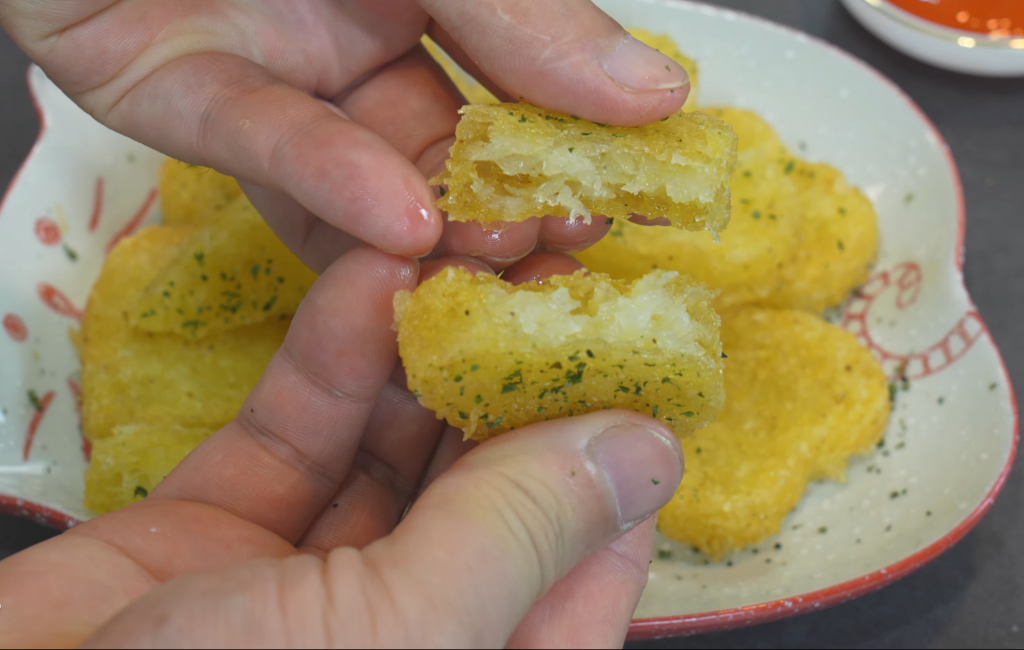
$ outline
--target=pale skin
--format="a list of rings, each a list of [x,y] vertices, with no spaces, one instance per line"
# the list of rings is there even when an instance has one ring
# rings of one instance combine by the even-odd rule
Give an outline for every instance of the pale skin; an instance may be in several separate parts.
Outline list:
[[[89,522],[0,563],[0,644],[7,646],[408,646],[620,646],[647,575],[654,512],[670,498],[683,470],[678,443],[658,423],[638,414],[610,411],[528,427],[474,448],[420,407],[404,385],[392,325],[392,295],[452,262],[483,271],[502,270],[514,282],[575,270],[579,265],[562,253],[587,247],[606,232],[602,219],[588,226],[545,217],[489,232],[473,224],[446,224],[425,178],[441,169],[462,99],[417,43],[425,31],[497,92],[607,124],[644,124],[679,110],[689,88],[684,74],[625,37],[620,26],[584,0],[365,0],[279,3],[183,0],[0,0],[0,23],[68,95],[100,121],[170,155],[234,175],[275,230],[321,277],[296,316],[284,345],[235,419],[199,447],[143,502]]]

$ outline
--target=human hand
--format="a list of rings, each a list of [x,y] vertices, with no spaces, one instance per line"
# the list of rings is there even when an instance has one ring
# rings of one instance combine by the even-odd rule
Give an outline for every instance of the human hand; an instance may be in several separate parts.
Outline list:
[[[690,86],[685,72],[668,58],[627,36],[618,24],[586,0],[378,0],[277,2],[210,0],[5,0],[0,1],[0,24],[74,101],[107,126],[181,160],[214,168],[241,179],[255,205],[288,246],[318,273],[361,240],[398,255],[472,255],[504,269],[536,248],[551,251],[579,250],[597,241],[609,228],[599,219],[588,225],[548,217],[488,231],[476,224],[454,223],[444,226],[425,178],[442,170],[463,99],[418,42],[425,31],[495,92],[607,124],[637,125],[655,121],[681,108]]]
[[[0,563],[0,644],[5,647],[108,646],[528,646],[620,646],[646,578],[656,509],[671,497],[683,470],[679,442],[656,421],[633,412],[607,411],[525,427],[475,447],[420,406],[404,386],[392,328],[392,294],[417,285],[417,262],[365,247],[346,254],[321,276],[296,314],[286,340],[235,420],[204,442],[141,502],[83,524]],[[507,269],[505,277],[516,282],[575,270],[579,264],[564,255],[537,254]],[[486,271],[478,261],[464,259],[423,263],[420,278],[451,262]]]

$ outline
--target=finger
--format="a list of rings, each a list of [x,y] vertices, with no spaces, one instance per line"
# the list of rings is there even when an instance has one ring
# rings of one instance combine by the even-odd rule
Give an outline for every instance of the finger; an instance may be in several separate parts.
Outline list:
[[[573,258],[563,254],[555,253],[535,253],[510,267],[502,275],[502,279],[514,284],[541,281],[553,275],[570,275],[580,269],[584,268],[583,264]]]
[[[518,261],[527,255],[535,248],[541,227],[541,219],[531,218],[522,222],[493,224],[487,228],[476,222],[453,222],[446,219],[443,233],[437,245],[430,255],[431,258],[440,257],[467,256],[476,258],[484,262],[494,270],[499,271]]]
[[[682,454],[676,436],[655,421],[630,411],[607,411],[533,425],[500,437],[466,455],[427,489],[394,533],[363,550],[362,562],[377,578],[379,593],[412,627],[448,645],[499,646],[506,642],[532,605],[575,566],[643,521],[671,498],[682,475]]]
[[[622,648],[633,615],[647,581],[656,517],[651,517],[608,546],[596,552],[555,584],[549,592],[531,608],[507,644],[507,648]]]
[[[433,193],[416,167],[380,137],[340,115],[339,111],[283,82],[257,64],[230,54],[191,55],[167,64],[136,85],[107,115],[109,125],[183,161],[209,166],[249,182],[290,195],[304,208],[338,229],[389,252],[405,255],[424,255],[434,246],[442,228],[440,214],[433,205]]]
[[[363,245],[359,239],[329,224],[308,210],[291,197],[280,191],[268,189],[242,181],[241,186],[254,207],[284,244],[301,259],[306,266],[318,274],[322,274],[341,256]]]
[[[345,256],[320,277],[299,308],[281,349],[275,354],[263,376],[244,403],[238,418],[203,443],[156,488],[149,498],[175,498],[214,505],[264,527],[294,543],[336,491],[349,470],[374,405],[398,357],[393,329],[392,297],[397,290],[414,288],[417,272],[414,262],[362,247]]]
[[[538,235],[538,245],[536,250],[544,251],[570,253],[583,250],[597,243],[611,228],[613,220],[600,216],[594,215],[589,224],[580,219],[567,219],[559,217],[547,216],[541,219],[541,229]]]
[[[518,101],[503,90],[488,77],[462,48],[456,40],[436,22],[431,21],[427,29],[428,36],[442,49],[470,76],[484,86],[501,102],[513,102]]]
[[[408,160],[416,162],[436,143],[453,137],[459,118],[458,112],[463,104],[461,95],[440,66],[434,61],[422,46],[418,45],[406,54],[379,70],[360,84],[331,100],[351,119],[377,134]]]
[[[488,2],[459,3],[448,0],[419,0],[420,4],[460,47],[466,58],[456,58],[462,66],[473,60],[487,77],[511,95],[531,103],[608,124],[639,125],[653,122],[679,110],[690,90],[687,72],[674,61],[630,36],[622,27],[588,0],[492,0]],[[444,48],[444,35],[437,33]]]
[[[369,418],[364,435],[348,475],[328,504],[316,517],[298,543],[302,551],[324,556],[332,549],[342,546],[360,548],[391,532],[413,497],[438,446],[444,424],[433,412],[421,406],[408,388],[404,370],[398,362],[380,394]],[[486,265],[472,258],[450,258],[426,262],[421,266],[419,281],[423,281],[449,266],[461,267],[475,273],[492,272]]]

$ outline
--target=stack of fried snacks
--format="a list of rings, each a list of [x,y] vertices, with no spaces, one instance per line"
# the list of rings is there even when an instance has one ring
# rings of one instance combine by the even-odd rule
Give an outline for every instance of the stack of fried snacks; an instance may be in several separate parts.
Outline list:
[[[93,445],[92,461],[86,476],[86,507],[101,514],[142,498],[197,443],[233,418],[285,336],[292,314],[315,278],[272,234],[230,178],[169,160],[161,176],[161,198],[167,225],[149,227],[120,242],[109,255],[89,298],[77,341],[82,363],[83,432]]]

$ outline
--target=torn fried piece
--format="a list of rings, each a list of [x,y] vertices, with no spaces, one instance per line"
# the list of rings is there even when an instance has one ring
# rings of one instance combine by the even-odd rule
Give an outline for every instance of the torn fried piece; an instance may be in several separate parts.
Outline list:
[[[159,192],[164,224],[170,226],[183,226],[202,225],[215,218],[237,198],[243,195],[242,190],[235,179],[208,168],[200,167],[168,158],[161,168],[159,182]]]
[[[729,220],[729,184],[736,162],[736,137],[728,125],[705,114],[680,112],[653,124],[640,127],[609,127],[523,103],[464,106],[446,171],[430,182],[447,186],[447,192],[437,203],[455,221],[504,222],[548,215],[589,220],[593,214],[611,217],[639,214],[652,219],[664,217],[675,227],[719,233]]]
[[[83,433],[93,441],[109,436],[116,425],[177,423],[185,427],[218,428],[234,417],[246,396],[255,385],[272,356],[283,341],[291,319],[283,316],[193,341],[177,334],[145,332],[131,326],[128,318],[157,274],[178,256],[193,232],[189,229],[154,226],[122,240],[111,252],[88,299],[78,344],[82,363]]]
[[[166,424],[130,424],[114,427],[111,435],[94,442],[91,461],[85,475],[85,506],[98,515],[113,511],[145,498],[171,471],[191,451],[213,433],[213,429],[188,427]]]
[[[686,70],[690,79],[690,90],[686,101],[682,108],[686,111],[691,111],[696,109],[698,94],[699,71],[697,63],[681,51],[676,42],[668,34],[656,33],[640,28],[628,28],[629,32],[633,37],[674,60]]]
[[[745,308],[722,316],[721,335],[726,358],[724,376],[728,401],[715,421],[683,442],[687,470],[675,497],[659,512],[659,528],[664,535],[717,558],[762,541],[778,532],[787,514],[796,506],[810,481],[823,479],[844,480],[849,456],[870,451],[882,436],[890,410],[886,377],[875,358],[848,332],[804,311]]]
[[[467,438],[483,439],[535,422],[610,408],[625,408],[655,416],[682,437],[714,419],[723,401],[718,315],[711,308],[712,291],[673,272],[653,273],[632,284],[613,280],[603,275],[580,272],[570,276],[554,276],[541,283],[511,285],[490,274],[474,275],[462,269],[450,268],[423,283],[414,293],[399,292],[394,299],[400,351],[410,388],[423,405],[465,432]]]
[[[228,207],[221,218],[196,229],[167,266],[162,269],[147,287],[137,305],[128,313],[131,324],[142,330],[152,332],[171,332],[197,339],[242,325],[249,325],[294,314],[317,276],[300,262],[276,236],[245,197],[241,195]]]

